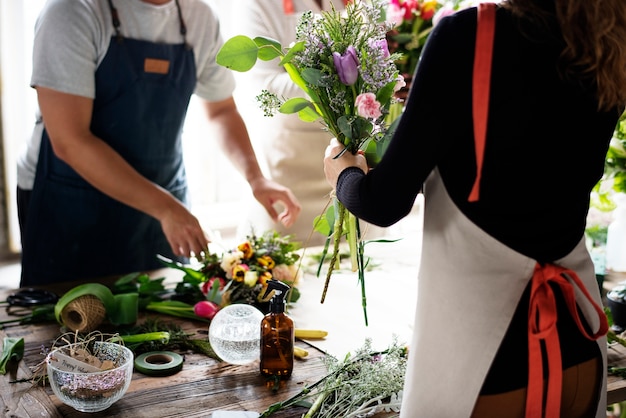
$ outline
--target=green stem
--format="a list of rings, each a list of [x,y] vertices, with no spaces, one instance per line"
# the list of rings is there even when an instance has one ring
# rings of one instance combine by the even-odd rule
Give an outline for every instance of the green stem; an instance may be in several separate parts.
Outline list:
[[[304,418],[312,418],[318,412],[326,398],[328,397],[327,393],[321,393],[316,399],[315,401],[307,412],[303,417]]]
[[[365,244],[359,239],[358,248],[357,260],[358,264],[358,279],[361,286],[361,293],[362,305],[364,316],[365,325],[368,326],[367,303],[366,291],[365,282],[365,271],[364,252],[364,248]],[[359,226],[358,221],[356,225],[358,235],[360,236]]]
[[[341,237],[343,233],[343,224],[345,216],[347,211],[345,207],[337,200],[336,202],[338,214],[335,218],[335,223],[333,235],[334,241],[333,253],[331,258],[321,299],[320,303],[324,303],[330,280],[330,279],[335,268],[338,268],[339,262],[339,246]]]
[[[349,248],[352,272],[359,270],[360,273],[357,257],[357,248],[359,240],[359,235],[357,229],[357,219],[352,213],[348,212],[347,214],[348,218],[347,227],[347,237]]]

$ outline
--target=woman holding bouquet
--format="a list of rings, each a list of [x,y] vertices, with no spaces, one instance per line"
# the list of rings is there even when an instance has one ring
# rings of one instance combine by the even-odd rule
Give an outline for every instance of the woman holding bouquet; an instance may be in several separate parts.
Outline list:
[[[480,135],[475,136],[472,115],[472,78],[475,48],[477,25],[477,7],[443,18],[432,31],[415,74],[403,118],[379,166],[369,171],[364,156],[341,153],[343,146],[332,139],[324,160],[327,181],[336,189],[338,199],[357,217],[381,226],[390,226],[407,215],[419,190],[424,186],[425,209],[416,319],[400,417],[602,417],[606,417],[606,321],[592,263],[585,246],[584,232],[590,192],[603,174],[605,155],[617,121],[626,104],[626,7],[622,0],[608,0],[601,3],[558,0],[506,0],[497,5],[484,154],[480,150]]]

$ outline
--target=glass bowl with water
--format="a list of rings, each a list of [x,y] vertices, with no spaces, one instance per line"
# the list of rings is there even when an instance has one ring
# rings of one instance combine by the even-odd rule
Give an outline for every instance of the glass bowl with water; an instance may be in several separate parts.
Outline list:
[[[243,365],[251,363],[260,358],[260,325],[264,315],[260,310],[251,305],[243,304],[233,304],[225,307],[220,310],[211,321],[209,328],[209,339],[211,346],[216,354],[224,361],[233,364]]]

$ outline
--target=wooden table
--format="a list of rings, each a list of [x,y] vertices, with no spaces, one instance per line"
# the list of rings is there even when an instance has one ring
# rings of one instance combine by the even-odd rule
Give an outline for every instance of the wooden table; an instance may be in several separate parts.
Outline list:
[[[310,355],[302,360],[296,359],[292,376],[275,392],[266,386],[266,379],[260,375],[258,361],[248,365],[233,365],[213,359],[202,354],[184,353],[183,371],[168,377],[151,377],[135,372],[129,389],[123,398],[104,411],[97,413],[81,413],[61,403],[49,387],[33,386],[29,383],[9,383],[13,380],[32,377],[31,369],[43,360],[42,347],[51,347],[52,341],[62,333],[57,323],[10,326],[0,331],[0,342],[5,336],[25,338],[25,355],[16,370],[12,370],[4,376],[0,375],[0,405],[4,405],[3,416],[20,417],[155,417],[210,417],[212,412],[217,410],[261,412],[274,403],[285,400],[325,375],[326,370],[322,360],[324,353],[305,343],[298,341],[297,345],[307,349]],[[201,322],[197,323],[168,316],[161,316],[170,321],[178,322],[188,332],[207,336],[207,325]],[[271,416],[279,418],[299,416],[306,412],[306,408],[290,408]],[[73,286],[64,285],[54,289],[60,294]],[[0,300],[4,301],[10,292],[0,290]],[[0,320],[9,319],[5,310],[0,311]],[[140,314],[140,321],[147,316],[159,316],[152,313]]]
[[[321,378],[327,373],[322,361],[323,352],[301,340],[295,344],[309,350],[309,356],[303,360],[296,360],[292,377],[274,393],[266,384],[266,379],[260,375],[257,362],[243,366],[227,364],[198,353],[184,353],[184,366],[182,371],[169,377],[151,377],[135,372],[129,389],[124,397],[105,411],[88,414],[79,412],[61,403],[53,393],[50,387],[33,386],[29,383],[9,383],[13,380],[32,377],[31,369],[43,360],[42,348],[49,348],[62,331],[56,323],[11,326],[0,330],[0,342],[5,336],[25,338],[25,355],[16,370],[10,370],[5,376],[0,375],[0,405],[4,405],[4,416],[19,417],[147,417],[208,417],[216,410],[261,412],[274,403],[285,400]],[[626,379],[608,375],[608,404],[626,401]],[[206,335],[207,324],[162,315],[166,320],[178,323],[189,333]],[[617,345],[608,348],[609,365],[626,366],[626,347]],[[278,418],[299,417],[306,412],[305,408],[292,407],[271,416]],[[60,295],[73,287],[77,283],[66,283],[49,288]],[[4,301],[12,291],[0,289],[0,301]],[[0,320],[10,319],[5,309],[0,309]],[[141,313],[140,321],[149,316],[160,316],[154,313]],[[378,418],[394,414],[378,414]],[[158,273],[153,277],[164,277]]]
[[[607,404],[609,405],[621,402],[626,401],[626,379],[617,376],[609,375],[607,379],[608,390],[607,397]],[[609,366],[626,367],[626,347],[618,344],[609,346],[607,353]]]

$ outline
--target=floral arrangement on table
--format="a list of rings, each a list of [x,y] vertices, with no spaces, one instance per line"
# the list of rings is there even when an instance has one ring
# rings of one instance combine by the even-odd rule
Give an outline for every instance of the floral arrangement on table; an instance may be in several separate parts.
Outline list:
[[[295,303],[301,296],[297,286],[302,274],[298,262],[301,256],[299,252],[300,244],[292,241],[290,236],[282,236],[273,230],[259,235],[253,234],[234,248],[220,254],[208,252],[193,266],[178,263],[161,256],[161,261],[167,266],[184,271],[185,274],[181,282],[177,284],[170,302],[185,304],[188,312],[189,305],[193,305],[193,314],[203,318],[212,319],[219,309],[231,304],[242,303],[253,305],[263,311],[267,310],[270,295],[264,298],[269,280],[276,279],[291,287],[285,299],[288,303]],[[148,309],[158,308],[159,302],[146,305]]]
[[[251,38],[241,35],[228,39],[216,56],[217,63],[233,70],[242,72],[250,70],[259,59],[267,61],[278,59],[296,85],[304,91],[309,98],[291,98],[285,100],[266,90],[257,97],[266,116],[272,116],[278,112],[288,114],[297,113],[302,120],[312,122],[322,120],[324,127],[345,146],[344,152],[364,152],[371,166],[375,166],[384,152],[389,137],[392,131],[387,119],[390,107],[396,100],[393,94],[406,84],[394,63],[401,55],[389,53],[386,36],[391,27],[381,16],[387,0],[356,0],[347,4],[343,13],[333,9],[316,16],[310,11],[303,14],[296,29],[296,42],[287,47],[268,37]],[[321,300],[323,304],[331,274],[339,263],[340,242],[346,237],[353,271],[358,271],[361,286],[365,323],[367,319],[364,279],[365,266],[364,245],[358,220],[337,199],[333,199],[325,213],[314,220],[314,229],[328,237],[320,265],[324,262],[331,240],[333,244],[325,285]]]

